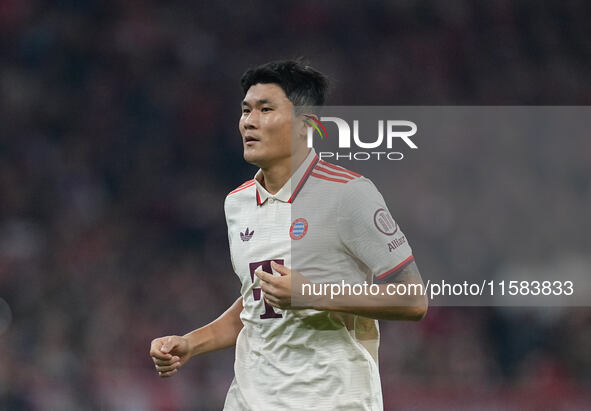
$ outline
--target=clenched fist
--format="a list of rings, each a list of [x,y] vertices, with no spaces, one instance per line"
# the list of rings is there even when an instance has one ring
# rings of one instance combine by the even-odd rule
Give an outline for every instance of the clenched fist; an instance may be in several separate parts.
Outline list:
[[[164,337],[156,338],[151,342],[150,355],[155,365],[155,367],[160,377],[169,377],[177,373],[179,368],[187,362],[190,357],[189,346],[187,339],[180,336],[166,336]]]

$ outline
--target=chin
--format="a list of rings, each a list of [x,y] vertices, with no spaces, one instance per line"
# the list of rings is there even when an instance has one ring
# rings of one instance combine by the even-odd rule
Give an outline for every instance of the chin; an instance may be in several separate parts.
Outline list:
[[[254,152],[251,150],[244,150],[243,159],[247,162],[254,165],[260,165],[260,162],[263,160],[264,156],[262,156],[258,153]]]

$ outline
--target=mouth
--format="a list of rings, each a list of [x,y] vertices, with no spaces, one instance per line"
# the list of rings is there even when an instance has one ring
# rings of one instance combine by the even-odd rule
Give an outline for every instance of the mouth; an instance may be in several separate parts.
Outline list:
[[[244,142],[247,144],[252,144],[259,141],[259,139],[253,136],[249,135],[248,135],[244,137]]]

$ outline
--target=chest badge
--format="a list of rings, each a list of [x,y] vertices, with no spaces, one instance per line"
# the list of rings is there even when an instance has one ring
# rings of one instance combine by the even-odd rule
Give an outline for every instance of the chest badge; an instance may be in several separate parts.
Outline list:
[[[307,232],[308,228],[308,223],[306,219],[302,218],[297,219],[292,222],[289,232],[291,239],[296,240],[298,240],[304,237]]]
[[[252,237],[254,233],[254,230],[250,232],[249,231],[248,227],[247,227],[244,233],[240,232],[240,237],[243,242],[249,241]]]

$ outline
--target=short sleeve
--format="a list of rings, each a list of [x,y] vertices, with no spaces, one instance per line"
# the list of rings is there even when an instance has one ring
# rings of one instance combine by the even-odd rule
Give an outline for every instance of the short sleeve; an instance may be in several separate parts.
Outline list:
[[[375,280],[383,280],[394,275],[414,260],[410,246],[400,227],[391,215],[382,196],[374,185],[369,179],[363,177],[348,183],[344,186],[337,217],[338,232],[341,240],[350,253],[365,264],[370,270]]]

